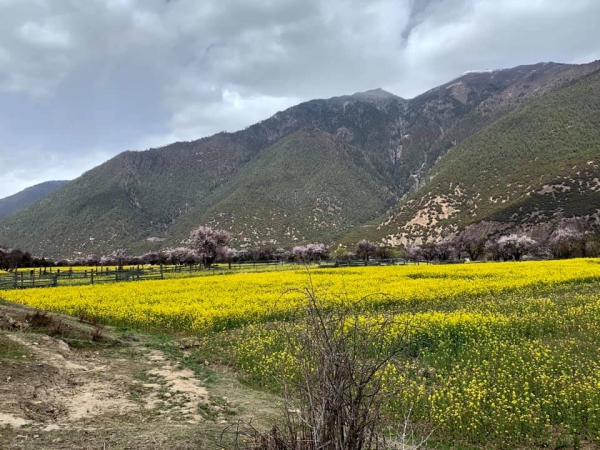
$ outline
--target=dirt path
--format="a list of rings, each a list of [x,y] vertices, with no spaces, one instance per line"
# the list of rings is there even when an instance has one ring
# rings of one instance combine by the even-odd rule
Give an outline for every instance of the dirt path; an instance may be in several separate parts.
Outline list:
[[[271,419],[275,412],[274,399],[241,385],[230,375],[213,371],[209,381],[182,364],[173,354],[162,350],[151,338],[124,336],[118,337],[114,330],[104,330],[102,342],[93,344],[90,337],[94,327],[63,316],[53,315],[50,322],[38,327],[31,326],[33,312],[22,307],[0,303],[0,449],[184,449],[221,448],[219,437],[224,427],[240,419],[258,421]],[[49,336],[45,333],[56,334],[57,327],[61,336]]]

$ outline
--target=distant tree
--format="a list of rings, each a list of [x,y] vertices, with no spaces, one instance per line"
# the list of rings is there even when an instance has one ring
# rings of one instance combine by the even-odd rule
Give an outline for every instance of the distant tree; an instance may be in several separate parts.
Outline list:
[[[487,241],[484,245],[484,250],[486,254],[488,259],[495,261],[500,261],[502,258],[502,254],[499,246],[497,240],[492,238]]]
[[[24,252],[22,258],[22,266],[20,267],[31,267],[33,264],[34,259],[30,253],[28,252]]]
[[[343,261],[344,261],[356,259],[356,255],[352,252],[349,251],[346,246],[340,246],[333,252],[333,256],[336,260]]]
[[[161,250],[158,254],[158,264],[163,265],[168,264],[168,255],[166,251],[165,250]]]
[[[437,256],[435,244],[433,243],[427,243],[421,246],[421,254],[422,258],[429,262],[433,261],[436,257]]]
[[[333,257],[336,259],[340,259],[341,256],[347,253],[348,253],[348,251],[347,247],[340,245],[333,251]]]
[[[7,249],[0,247],[0,270],[8,270],[9,268],[7,262],[8,258],[7,257]]]
[[[223,230],[214,229],[204,226],[200,226],[191,232],[190,237],[190,243],[200,258],[205,267],[210,267],[218,257],[220,249],[228,246],[230,239],[230,234]]]
[[[251,252],[246,249],[241,249],[236,251],[235,258],[236,261],[250,261],[251,259]]]
[[[143,264],[140,256],[133,256],[129,258],[126,263],[130,265],[133,265],[137,266]]]
[[[77,257],[72,261],[71,265],[76,266],[86,266],[87,264],[87,258],[85,257]]]
[[[160,257],[161,255],[157,252],[148,252],[140,256],[140,258],[142,263],[144,264],[148,264],[152,265],[156,264],[160,264]]]
[[[475,261],[482,257],[485,253],[485,239],[481,238],[471,238],[465,235],[457,237],[454,241],[454,245],[456,249],[459,253],[466,253],[471,260]]]
[[[100,260],[101,258],[99,255],[95,254],[91,254],[86,257],[86,264],[90,266],[97,266],[100,264]]]
[[[590,232],[585,236],[585,242],[583,246],[582,254],[586,257],[596,257],[600,256],[600,237],[595,236]]]
[[[294,259],[301,261],[305,261],[308,259],[306,246],[294,246],[292,249],[292,254]]]
[[[336,254],[336,259],[342,261],[346,261],[355,260],[357,257],[355,253],[353,252],[345,251],[347,252],[343,252],[340,254]]]
[[[255,261],[269,261],[275,259],[274,252],[275,254],[275,249],[271,247],[256,247],[250,251],[252,260]]]
[[[328,259],[330,254],[330,250],[325,244],[321,243],[317,243],[313,244],[308,244],[306,247],[306,251],[308,259],[312,261],[318,261]]]
[[[422,259],[423,259],[423,249],[419,246],[413,246],[409,247],[408,252],[410,256],[414,261],[418,261]]]
[[[24,253],[19,249],[11,249],[8,255],[9,267],[16,268],[18,268],[23,267]]]
[[[558,228],[553,232],[548,240],[548,247],[551,253],[554,258],[568,258],[582,255],[585,251],[585,238],[584,233],[568,228]]]
[[[377,246],[373,243],[367,240],[363,239],[364,240],[359,241],[357,245],[356,252],[356,256],[361,259],[368,261],[374,255],[377,250]]]
[[[392,245],[386,242],[380,244],[377,248],[375,255],[377,257],[383,259],[398,257],[399,253],[397,249],[394,249]]]
[[[127,250],[123,249],[117,249],[112,252],[110,256],[115,262],[115,263],[120,271],[123,267],[125,263],[126,264],[129,258],[129,256]]]
[[[116,265],[116,260],[111,256],[102,256],[100,260],[100,265],[103,266],[109,266]]]
[[[279,247],[281,248],[278,248],[274,251],[273,256],[276,260],[283,261],[289,260],[291,258],[292,254],[289,250]]]
[[[498,248],[503,260],[514,260],[518,261],[522,259],[522,257],[526,255],[534,249],[538,242],[523,234],[514,233],[509,235],[500,237],[498,240]]]
[[[238,250],[225,246],[227,247],[222,247],[218,252],[217,261],[219,262],[223,262],[230,263],[236,260],[237,260],[238,254]]]
[[[446,261],[452,259],[455,253],[455,249],[453,241],[449,239],[444,239],[436,242],[433,246],[434,258],[440,261]]]
[[[317,243],[315,244],[309,244],[305,246],[297,246],[293,247],[292,252],[292,256],[296,259],[302,261],[318,261],[323,260],[329,258],[330,251],[326,245],[321,243]]]
[[[46,268],[51,266],[54,265],[53,261],[45,258],[46,257],[41,257],[43,258],[34,258],[34,259],[33,263],[34,267]]]
[[[0,252],[0,268],[7,270],[20,268],[25,267],[34,267],[34,259],[29,252],[24,252],[20,249],[16,248],[2,248]]]
[[[179,265],[185,264],[190,265],[198,263],[202,260],[201,259],[198,254],[191,249],[186,247],[180,247],[173,249],[168,249],[166,252],[168,262],[172,264]]]

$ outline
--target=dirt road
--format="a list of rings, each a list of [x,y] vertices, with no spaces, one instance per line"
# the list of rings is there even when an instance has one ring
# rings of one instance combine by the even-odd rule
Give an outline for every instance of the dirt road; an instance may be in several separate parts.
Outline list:
[[[155,337],[109,328],[99,330],[97,326],[60,315],[45,316],[23,307],[0,302],[0,449],[203,449],[222,448],[221,433],[228,425],[241,419],[267,423],[276,415],[276,399],[240,384],[232,375],[211,367],[185,364],[185,350],[171,351],[178,346],[173,340],[166,345]]]

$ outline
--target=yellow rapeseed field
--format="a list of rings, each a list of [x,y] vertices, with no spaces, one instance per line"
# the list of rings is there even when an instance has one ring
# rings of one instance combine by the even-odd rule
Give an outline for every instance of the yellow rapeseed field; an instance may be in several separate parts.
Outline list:
[[[569,444],[578,449],[581,441],[600,442],[600,293],[597,283],[583,283],[597,279],[597,261],[578,261],[513,265],[516,272],[504,264],[481,267],[436,267],[433,272],[423,271],[421,281],[444,273],[450,290],[423,308],[407,308],[392,312],[396,325],[388,335],[389,343],[408,342],[406,355],[385,368],[386,390],[397,393],[388,408],[390,417],[402,423],[410,409],[412,419],[427,433],[432,430],[439,440],[502,448],[558,447]],[[286,347],[286,341],[271,327],[253,323],[231,339],[232,362],[256,381],[267,386],[279,377],[282,367],[289,373],[294,373],[294,350]],[[488,277],[489,295],[479,295],[478,289],[470,290],[476,295],[452,297],[455,279],[478,273],[480,277]],[[492,287],[500,274],[504,274],[504,290]],[[364,320],[369,321],[386,312],[364,313]],[[541,283],[536,285],[524,281],[530,276],[536,276]]]
[[[46,310],[98,318],[103,322],[143,329],[205,334],[208,338],[198,356],[202,360],[212,354],[217,360],[233,365],[263,387],[278,389],[271,384],[281,369],[294,374],[293,349],[289,349],[269,323],[289,317],[303,303],[304,295],[296,290],[311,284],[331,308],[339,301],[356,301],[363,321],[375,320],[379,315],[393,314],[399,328],[390,330],[386,345],[405,338],[410,344],[407,354],[385,367],[385,390],[398,393],[386,408],[391,420],[404,421],[407,410],[420,431],[426,434],[433,430],[436,440],[495,448],[572,447],[600,441],[600,259],[540,262],[372,267],[304,270],[212,276],[144,282],[7,291],[0,294],[7,300]]]
[[[524,292],[569,282],[582,282],[600,279],[600,260],[581,260],[514,263],[369,267],[313,270],[309,273],[303,270],[279,272],[251,273],[196,278],[85,286],[70,286],[5,292],[1,295],[7,300],[46,310],[65,313],[76,316],[83,313],[108,323],[133,326],[143,329],[158,329],[195,332],[235,327],[246,323],[267,321],[281,318],[293,311],[303,299],[302,295],[288,291],[307,286],[310,277],[317,290],[328,291],[331,302],[335,302],[335,295],[346,295],[352,299],[371,296],[363,306],[369,308],[382,308],[394,304],[434,304],[438,302],[502,294],[508,292]]]

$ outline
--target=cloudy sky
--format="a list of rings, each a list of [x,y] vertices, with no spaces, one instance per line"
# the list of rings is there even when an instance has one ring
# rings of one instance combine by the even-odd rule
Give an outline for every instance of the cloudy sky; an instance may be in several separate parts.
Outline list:
[[[235,131],[299,102],[314,98],[323,98],[381,87],[408,99],[469,70],[492,69],[545,61],[582,63],[600,59],[600,0],[174,0],[0,0],[0,198],[48,179],[70,179],[124,150],[141,150],[180,140],[191,140],[223,130]]]

